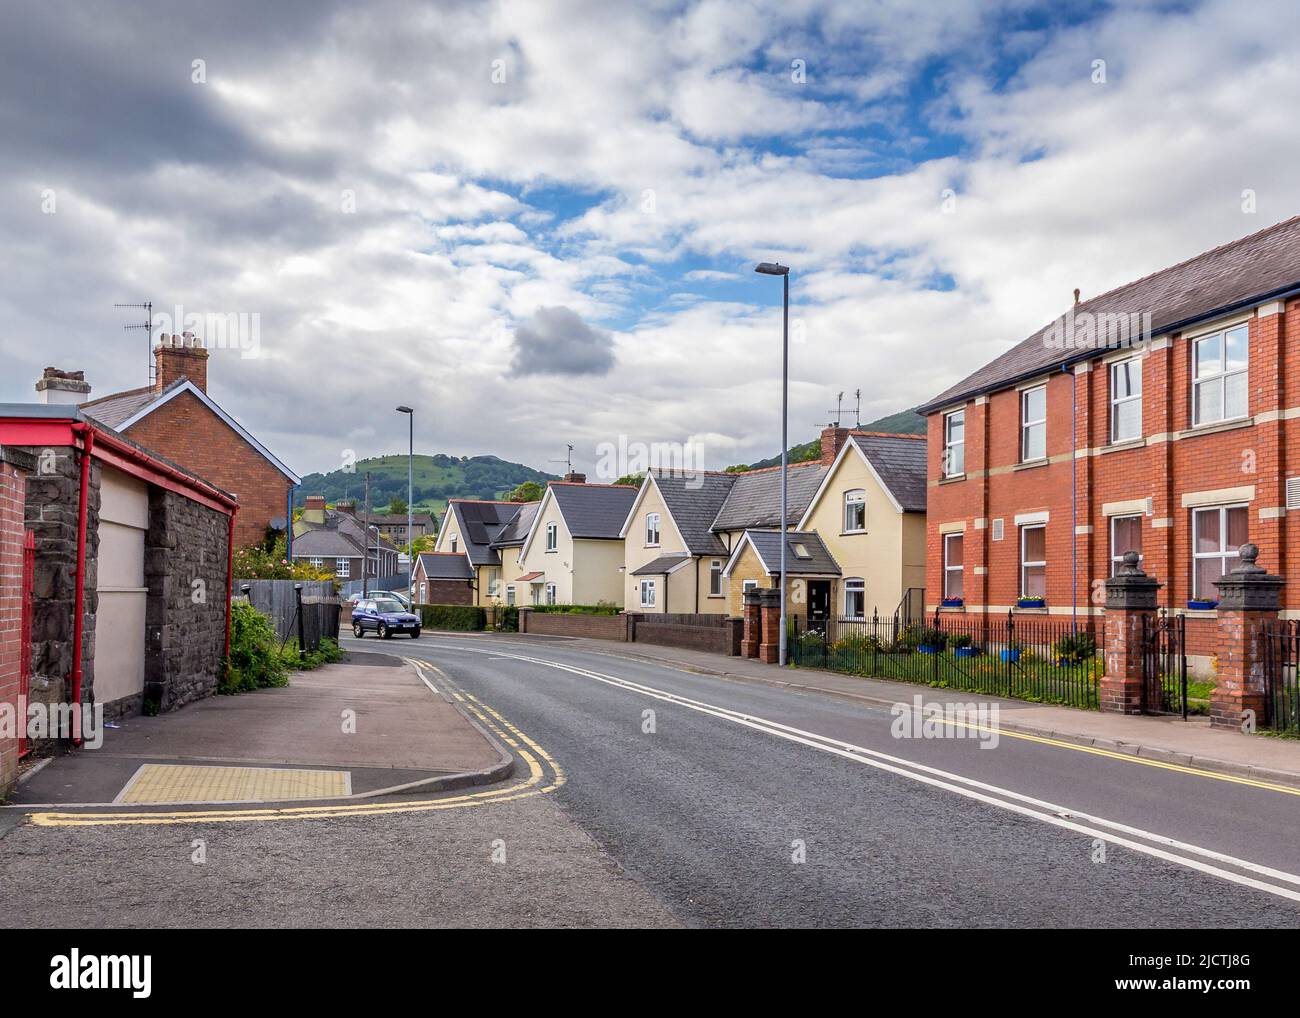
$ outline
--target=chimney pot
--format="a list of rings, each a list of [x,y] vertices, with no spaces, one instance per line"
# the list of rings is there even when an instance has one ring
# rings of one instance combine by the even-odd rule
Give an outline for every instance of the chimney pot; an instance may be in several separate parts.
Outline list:
[[[585,473],[580,473],[571,471],[564,476],[563,480],[568,483],[585,484],[587,479]]]
[[[208,352],[201,339],[188,332],[182,335],[174,334],[163,334],[154,350],[156,387],[161,391],[183,377],[187,377],[199,390],[206,393]]]
[[[46,367],[41,378],[34,384],[41,403],[49,405],[77,405],[87,401],[92,387],[85,382],[83,371],[66,371],[52,367]]]

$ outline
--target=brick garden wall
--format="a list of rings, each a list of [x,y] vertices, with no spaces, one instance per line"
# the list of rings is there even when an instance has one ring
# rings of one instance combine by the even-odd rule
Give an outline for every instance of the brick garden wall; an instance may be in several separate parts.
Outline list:
[[[149,591],[146,612],[146,653],[144,697],[157,703],[161,710],[171,710],[215,692],[224,653],[227,591],[228,517],[165,489],[151,486],[149,496],[149,528],[146,535],[145,581]]]
[[[633,628],[634,642],[656,645],[675,647],[733,656],[739,655],[741,635],[740,619],[717,615],[674,614],[660,615],[645,614],[636,617]]]
[[[549,613],[520,609],[520,631],[533,634],[579,637],[627,642],[629,621],[627,615],[605,616]]]

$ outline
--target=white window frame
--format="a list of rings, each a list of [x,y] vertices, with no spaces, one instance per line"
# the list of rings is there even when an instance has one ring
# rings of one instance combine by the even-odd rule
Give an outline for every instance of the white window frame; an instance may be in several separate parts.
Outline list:
[[[1243,323],[1211,333],[1195,337],[1190,340],[1191,347],[1190,374],[1191,378],[1190,413],[1193,427],[1243,419],[1249,416],[1249,329],[1247,324]],[[1217,382],[1220,399],[1220,417],[1202,419],[1198,410],[1197,393],[1199,386]],[[1218,338],[1220,354],[1218,372],[1198,378],[1200,344]],[[1227,390],[1227,378],[1246,375],[1245,404],[1241,413],[1228,414],[1226,402]],[[1246,364],[1243,368],[1231,371],[1227,370],[1228,335],[1245,331]]]
[[[493,568],[488,570],[488,596],[495,597],[499,595],[500,584],[499,571],[498,569]]]
[[[1020,395],[1020,426],[1021,430],[1020,453],[1020,462],[1034,462],[1047,457],[1047,385],[1044,383],[1021,390]],[[1043,395],[1043,417],[1031,419],[1027,417],[1030,395],[1041,391]],[[1042,454],[1032,456],[1028,455],[1029,436],[1033,428],[1042,428]]]
[[[346,558],[336,558],[335,563],[335,576],[341,578],[350,576],[350,559]]]
[[[722,575],[724,566],[721,560],[713,560],[710,567],[709,594],[710,597],[721,597],[725,594]]]
[[[754,579],[745,579],[742,583],[742,594],[758,588],[758,581]]]
[[[508,584],[506,587],[506,603],[508,606],[512,606],[516,604],[516,587],[512,584]]]
[[[1038,523],[1020,525],[1019,583],[1020,591],[1019,596],[1023,598],[1038,597],[1046,598],[1046,567],[1047,563],[1046,552],[1046,524]],[[1044,541],[1044,559],[1028,561],[1025,556],[1026,536],[1028,532],[1035,529],[1043,531]],[[1043,594],[1028,594],[1025,582],[1025,568],[1030,566],[1035,567],[1041,566],[1043,570]]]
[[[1116,576],[1123,563],[1123,555],[1130,550],[1137,550],[1139,555],[1139,566],[1144,559],[1144,552],[1141,548],[1135,549],[1119,549],[1116,545],[1115,529],[1116,521],[1127,520],[1137,520],[1139,525],[1139,533],[1141,533],[1141,522],[1143,518],[1142,514],[1127,513],[1110,517],[1109,523],[1110,535],[1111,567],[1111,577]]]
[[[1228,533],[1227,512],[1234,509],[1247,509],[1247,524],[1249,528],[1249,512],[1247,503],[1232,503],[1219,506],[1196,507],[1192,509],[1190,544],[1192,551],[1191,574],[1192,600],[1210,600],[1217,601],[1219,598],[1217,590],[1203,592],[1198,589],[1198,575],[1197,564],[1200,559],[1222,559],[1224,576],[1231,570],[1239,559],[1239,547],[1225,548]],[[1197,524],[1198,516],[1204,513],[1219,513],[1219,551],[1201,553],[1196,550],[1197,540]]]
[[[964,598],[964,533],[958,533],[943,534],[943,588],[942,595],[944,599],[957,598]],[[961,541],[962,551],[962,561],[954,566],[951,558],[950,549],[952,540]],[[949,577],[954,572],[960,575],[963,593],[954,594],[950,592]]]
[[[420,603],[427,603],[427,581],[421,581],[419,588],[419,597]]]
[[[651,608],[656,607],[657,597],[657,581],[651,578],[642,578],[639,583],[639,603],[641,608]]]
[[[842,597],[843,599],[844,619],[865,619],[865,580],[860,577],[849,577],[844,580]],[[860,600],[858,610],[855,614],[850,600],[855,594]]]
[[[558,524],[553,521],[547,523],[546,532],[546,541],[545,552],[550,553],[557,551],[558,541]]]
[[[323,558],[319,557],[312,557],[307,560],[312,567],[319,569],[323,568]]]
[[[943,477],[955,477],[964,475],[964,447],[965,409],[944,414],[943,423],[944,445],[941,469]],[[961,440],[953,440],[952,435],[954,423],[961,423],[962,435]]]
[[[843,534],[866,533],[866,520],[865,489],[852,489],[844,492],[842,504],[843,510],[842,520]],[[859,526],[850,526],[850,506],[855,507],[854,512],[861,517]]]
[[[661,535],[661,514],[654,512],[646,513],[645,522],[645,547],[659,547]]]
[[[449,537],[449,545],[451,553],[457,553],[458,536],[454,534]]]
[[[557,604],[557,585],[554,583],[547,583],[545,586],[545,602],[548,606]]]
[[[1115,443],[1135,440],[1143,437],[1142,411],[1143,375],[1141,357],[1130,357],[1111,362],[1108,371],[1110,391],[1110,442]],[[1119,410],[1123,406],[1136,403],[1138,411],[1137,433],[1130,435],[1122,435],[1118,434]],[[1136,395],[1117,396],[1116,375],[1120,368],[1129,369],[1136,369],[1137,378]]]

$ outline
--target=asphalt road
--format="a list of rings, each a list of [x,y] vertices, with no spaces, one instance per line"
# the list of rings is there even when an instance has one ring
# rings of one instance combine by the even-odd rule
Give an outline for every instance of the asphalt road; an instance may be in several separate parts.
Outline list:
[[[1300,926],[1299,795],[1003,734],[994,747],[981,748],[979,738],[894,738],[891,712],[818,695],[685,672],[638,660],[574,649],[561,640],[430,636],[395,650],[436,664],[447,680],[494,708],[553,755],[568,777],[553,798],[621,867],[686,925],[791,926]]]
[[[545,639],[427,634],[419,640],[343,642],[429,662],[425,677],[489,720],[510,743],[520,768],[507,787],[437,800],[437,811],[232,823],[47,828],[0,810],[0,926],[86,927],[255,926],[880,926],[1293,927],[1300,921],[1300,851],[1295,836],[1300,795],[1001,733],[995,747],[980,748],[990,733],[966,729],[967,738],[894,738],[890,711],[778,687],[705,676]]]

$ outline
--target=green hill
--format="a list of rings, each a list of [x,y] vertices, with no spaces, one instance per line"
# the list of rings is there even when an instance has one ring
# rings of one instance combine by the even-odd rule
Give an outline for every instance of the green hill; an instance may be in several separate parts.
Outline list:
[[[926,431],[926,419],[910,408],[863,424],[859,430],[904,434],[917,434],[924,435]],[[799,463],[817,459],[821,456],[820,437],[807,443],[792,446],[789,451],[789,463]],[[739,471],[765,468],[780,465],[780,454],[751,464],[737,465],[725,468],[730,471]]]
[[[416,510],[442,514],[449,498],[495,499],[504,497],[522,481],[533,480],[542,485],[556,476],[489,455],[466,457],[416,454],[413,459],[413,502]],[[408,463],[406,454],[359,459],[352,471],[338,470],[304,476],[295,496],[295,506],[301,506],[307,495],[323,494],[330,503],[342,498],[355,498],[360,505],[365,495],[365,474],[370,472],[370,503],[373,510],[382,511],[393,497],[407,499]]]

